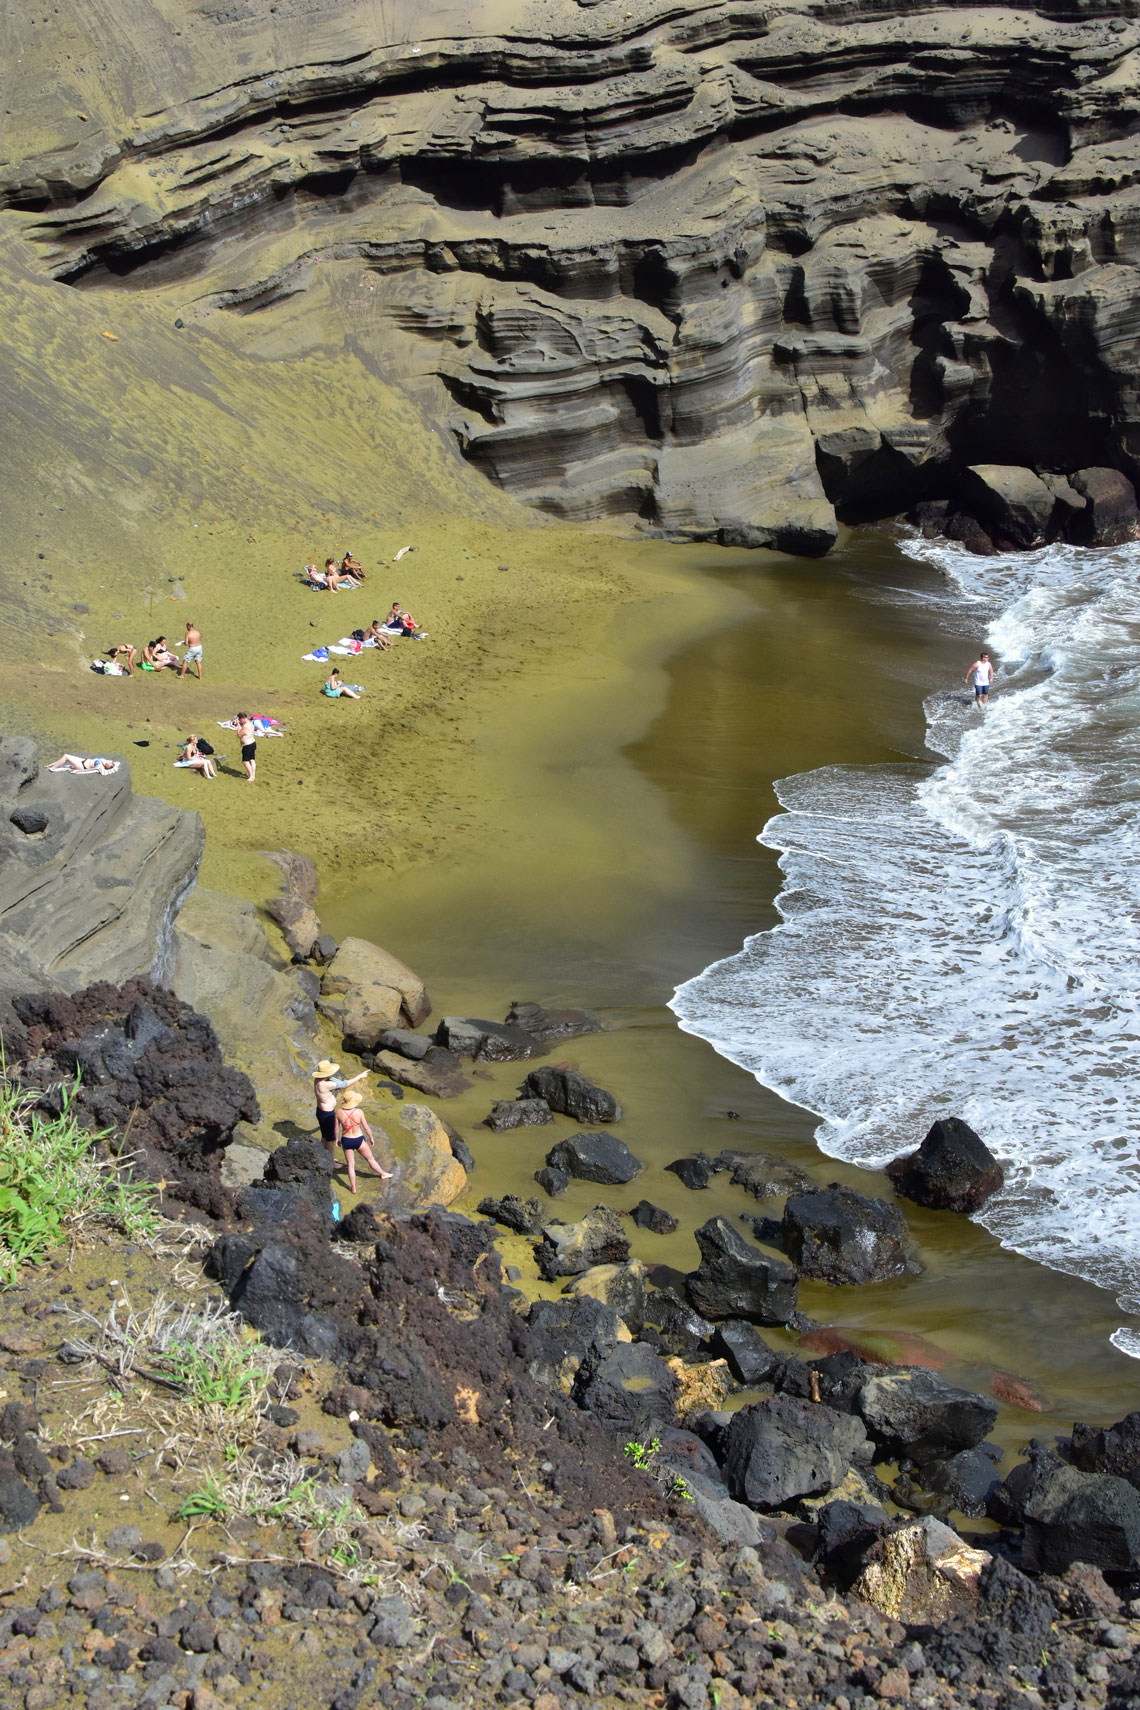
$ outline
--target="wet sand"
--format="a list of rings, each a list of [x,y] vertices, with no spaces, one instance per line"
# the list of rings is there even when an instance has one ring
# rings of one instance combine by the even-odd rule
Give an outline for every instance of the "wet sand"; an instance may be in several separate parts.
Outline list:
[[[800,1164],[819,1182],[844,1181],[866,1193],[890,1195],[885,1178],[822,1158],[811,1139],[815,1122],[679,1029],[665,1005],[676,983],[775,921],[776,858],[754,840],[776,805],[772,780],[822,763],[926,762],[922,695],[959,677],[964,640],[921,605],[900,603],[882,590],[931,586],[931,572],[906,560],[885,536],[864,533],[822,566],[688,549],[651,548],[694,602],[690,632],[678,642],[665,594],[644,613],[624,611],[602,630],[575,681],[549,681],[512,696],[475,727],[469,765],[491,823],[449,836],[445,858],[325,891],[321,913],[334,932],[371,935],[403,955],[426,978],[439,1012],[501,1016],[514,997],[601,1008],[607,1030],[553,1052],[614,1091],[626,1108],[619,1132],[647,1169],[624,1190],[575,1183],[550,1209],[569,1221],[597,1202],[627,1208],[644,1196],[674,1212],[682,1226],[669,1238],[634,1230],[634,1255],[680,1274],[698,1262],[693,1228],[718,1212],[732,1218],[760,1208],[722,1174],[702,1193],[689,1192],[663,1166],[693,1150],[771,1148]],[[1046,1414],[1004,1408],[996,1436],[1009,1449],[1081,1418],[1107,1422],[1130,1407],[1134,1365],[1107,1342],[1122,1316],[1108,1294],[1018,1258],[969,1221],[906,1205],[920,1274],[859,1290],[803,1285],[801,1308],[820,1322],[922,1335],[950,1352],[949,1377],[980,1387],[993,1367],[1023,1375],[1052,1400]],[[512,1095],[526,1066],[480,1067],[475,1089],[444,1108],[470,1142],[477,1165],[467,1209],[488,1193],[541,1194],[531,1177],[568,1123],[496,1136],[477,1125],[495,1099]],[[526,1242],[509,1243],[529,1287],[538,1286]],[[922,1138],[900,1134],[900,1152]],[[387,1094],[374,1099],[381,1123]]]

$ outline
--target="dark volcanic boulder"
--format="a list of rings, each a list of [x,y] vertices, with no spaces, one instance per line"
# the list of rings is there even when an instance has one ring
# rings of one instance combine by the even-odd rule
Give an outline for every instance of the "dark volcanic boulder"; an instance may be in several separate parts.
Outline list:
[[[41,1498],[21,1477],[14,1458],[6,1449],[0,1449],[0,1532],[20,1531],[36,1518],[41,1506]]]
[[[734,1375],[741,1383],[750,1386],[770,1380],[783,1363],[783,1358],[765,1342],[754,1325],[745,1319],[728,1319],[717,1325],[716,1342],[718,1351],[724,1354]]]
[[[858,1409],[871,1435],[885,1448],[921,1462],[956,1450],[973,1448],[984,1439],[996,1420],[998,1409],[994,1401],[953,1386],[937,1373],[921,1367],[876,1372],[864,1379],[858,1395]]]
[[[507,1025],[517,1026],[546,1044],[599,1030],[601,1024],[599,1018],[587,1010],[572,1008],[549,1009],[534,1002],[514,1002],[511,1006],[505,1019]]]
[[[1140,519],[1137,508],[1136,492],[1128,478],[1115,469],[1096,467],[1078,470],[1070,478],[1071,485],[1086,501],[1086,509],[1070,524],[1070,538],[1082,544],[1104,547],[1117,545],[1140,538]]]
[[[817,1535],[815,1559],[825,1570],[830,1578],[843,1587],[849,1585],[862,1569],[868,1554],[891,1525],[886,1511],[876,1503],[854,1503],[843,1499],[823,1505],[816,1513]]]
[[[576,1224],[555,1223],[547,1225],[535,1252],[540,1274],[547,1281],[563,1276],[577,1275],[598,1265],[623,1263],[629,1258],[630,1244],[618,1214],[606,1207],[597,1206]]]
[[[677,1176],[685,1187],[694,1190],[706,1189],[713,1174],[724,1167],[719,1161],[713,1159],[707,1154],[702,1152],[697,1154],[680,1158],[666,1165],[666,1169]]]
[[[678,1228],[678,1220],[670,1213],[642,1198],[632,1210],[631,1215],[634,1222],[640,1227],[659,1234],[671,1234]]]
[[[1004,1173],[999,1163],[972,1128],[960,1118],[951,1117],[935,1121],[917,1151],[896,1159],[886,1167],[886,1173],[899,1194],[927,1207],[973,1213],[1004,1185]]]
[[[713,1218],[695,1232],[702,1259],[698,1270],[687,1275],[686,1284],[691,1301],[699,1312],[710,1318],[750,1317],[768,1324],[785,1324],[796,1306],[797,1278],[794,1269],[784,1260],[749,1244],[723,1217]]]
[[[605,1431],[621,1439],[648,1442],[662,1424],[672,1425],[679,1380],[656,1351],[643,1342],[618,1342],[607,1355],[588,1354],[581,1363],[570,1394],[579,1405],[592,1414]]]
[[[508,1131],[520,1127],[543,1125],[552,1123],[553,1115],[548,1104],[542,1099],[521,1099],[496,1102],[485,1121],[485,1125],[494,1132]]]
[[[418,1061],[423,1060],[434,1047],[430,1036],[406,1029],[392,1028],[381,1033],[378,1043],[381,1050],[395,1052],[409,1060]]]
[[[573,1177],[605,1185],[621,1185],[635,1177],[644,1167],[621,1140],[604,1131],[581,1133],[558,1142],[547,1155],[547,1166],[563,1170]]]
[[[858,1418],[782,1396],[773,1396],[735,1413],[726,1433],[723,1473],[728,1490],[737,1499],[763,1511],[781,1508],[798,1498],[826,1491],[840,1483],[855,1458],[866,1459],[866,1431]]]
[[[1038,475],[1025,467],[986,464],[971,466],[961,477],[962,497],[967,509],[978,517],[995,539],[1023,549],[1041,546],[1049,535],[1055,504],[1054,494]]]
[[[994,1460],[1001,1457],[1001,1451],[994,1445],[985,1444],[977,1448],[961,1450],[952,1455],[936,1457],[923,1462],[920,1477],[921,1486],[926,1492],[943,1498],[949,1507],[971,1517],[980,1517],[986,1513],[989,1501],[1001,1478]]]
[[[1140,1410],[1129,1414],[1108,1429],[1098,1429],[1078,1422],[1073,1426],[1069,1449],[1069,1455],[1074,1465],[1084,1471],[1103,1473],[1121,1477],[1140,1489]]]
[[[394,1051],[383,1050],[374,1054],[373,1065],[376,1072],[391,1080],[435,1098],[457,1097],[474,1084],[461,1072],[459,1057],[447,1048],[433,1046],[418,1061]]]
[[[552,1111],[569,1116],[580,1122],[608,1123],[620,1119],[622,1113],[612,1094],[597,1087],[576,1071],[549,1067],[543,1067],[529,1073],[520,1091],[520,1097],[544,1099]]]
[[[714,1334],[714,1326],[668,1288],[650,1291],[646,1299],[645,1316],[649,1327],[645,1337],[664,1351],[687,1359],[707,1349]]]
[[[563,1170],[545,1166],[534,1173],[534,1179],[550,1197],[557,1197],[564,1193],[569,1186],[570,1178],[567,1172]]]
[[[257,1216],[252,1207],[256,1203],[265,1208],[267,1191],[275,1191],[284,1198],[300,1199],[307,1205],[319,1226],[326,1226],[331,1216],[332,1180],[337,1168],[336,1162],[318,1140],[301,1138],[292,1140],[268,1155],[263,1172],[264,1184],[258,1191],[261,1196],[248,1211],[242,1211],[245,1216]],[[269,1221],[284,1222],[283,1214],[269,1214]]]
[[[717,1161],[720,1167],[730,1170],[730,1180],[760,1200],[792,1194],[811,1192],[813,1184],[804,1172],[781,1157],[761,1151],[753,1152],[726,1149],[721,1152]]]
[[[1107,1572],[1136,1573],[1140,1566],[1140,1494],[1128,1481],[1107,1475],[1085,1473],[1057,1462],[1041,1464],[1019,1506],[1024,1532],[1022,1562],[1027,1572],[1060,1574],[1074,1562],[1085,1563]]]
[[[435,1038],[437,1045],[448,1048],[459,1057],[467,1057],[479,1061],[509,1061],[524,1060],[541,1050],[540,1042],[524,1029],[514,1025],[481,1019],[450,1016],[442,1019],[437,1028]]]
[[[623,1332],[622,1322],[616,1310],[592,1295],[533,1302],[527,1317],[531,1338],[528,1354],[530,1376],[548,1387],[569,1391],[571,1383],[583,1360],[589,1354],[598,1363],[616,1347]]]
[[[479,1213],[518,1233],[530,1236],[540,1236],[547,1215],[538,1199],[520,1200],[517,1196],[509,1194],[499,1199],[488,1197],[481,1200],[477,1208]]]
[[[907,1268],[907,1227],[900,1209],[889,1202],[870,1199],[837,1184],[831,1184],[827,1189],[789,1198],[784,1209],[782,1246],[802,1275],[834,1284],[864,1284],[904,1273]]]

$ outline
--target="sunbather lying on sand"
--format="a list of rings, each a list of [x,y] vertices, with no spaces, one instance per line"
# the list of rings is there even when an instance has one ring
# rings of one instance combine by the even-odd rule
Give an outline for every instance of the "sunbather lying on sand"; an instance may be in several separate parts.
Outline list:
[[[50,772],[90,773],[111,774],[119,770],[119,761],[105,757],[83,757],[65,753],[47,767]]]

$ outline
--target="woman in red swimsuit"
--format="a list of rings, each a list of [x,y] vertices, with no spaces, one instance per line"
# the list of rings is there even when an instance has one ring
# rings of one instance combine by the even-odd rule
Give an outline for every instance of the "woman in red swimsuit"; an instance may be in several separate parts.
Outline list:
[[[382,1179],[391,1179],[392,1173],[384,1170],[377,1163],[372,1150],[373,1133],[360,1108],[363,1096],[354,1090],[349,1090],[344,1095],[341,1106],[335,1115],[336,1137],[344,1151],[348,1172],[350,1192],[356,1194],[355,1155],[357,1151],[373,1171]]]

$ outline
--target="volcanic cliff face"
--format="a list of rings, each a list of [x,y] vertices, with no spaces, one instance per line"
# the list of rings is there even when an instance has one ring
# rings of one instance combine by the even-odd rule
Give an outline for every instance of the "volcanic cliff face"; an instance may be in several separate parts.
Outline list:
[[[248,348],[279,356],[311,296],[334,309],[363,362],[447,425],[466,457],[513,495],[570,519],[629,513],[670,535],[825,552],[840,517],[887,515],[946,488],[953,472],[971,463],[1140,468],[1140,274],[1140,24],[1111,2],[1025,9],[725,0],[717,4],[482,0],[422,9],[286,0],[258,9],[213,1],[181,16],[143,0],[107,0],[96,40],[76,8],[9,45],[9,125],[0,196],[46,274],[81,291],[148,292],[192,334],[219,317],[245,317]],[[52,99],[32,109],[34,86],[53,53]]]

